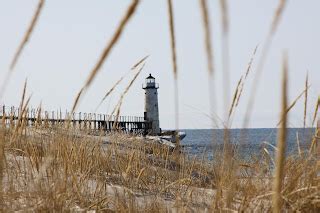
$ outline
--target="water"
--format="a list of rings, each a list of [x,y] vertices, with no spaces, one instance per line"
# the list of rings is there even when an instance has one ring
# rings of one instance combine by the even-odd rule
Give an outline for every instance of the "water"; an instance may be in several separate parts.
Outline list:
[[[239,155],[245,158],[254,155],[259,155],[264,147],[266,149],[273,155],[277,140],[278,129],[272,128],[261,128],[259,129],[233,129],[229,130],[230,137],[230,141],[238,151]],[[207,158],[214,159],[215,153],[218,151],[222,151],[224,140],[224,129],[195,129],[197,130],[189,129],[183,130],[187,135],[181,142],[186,152],[193,156],[201,157],[205,154]],[[301,150],[308,150],[314,134],[315,129],[311,128],[289,128],[287,132],[287,145],[286,154],[298,153],[297,137],[298,137]]]

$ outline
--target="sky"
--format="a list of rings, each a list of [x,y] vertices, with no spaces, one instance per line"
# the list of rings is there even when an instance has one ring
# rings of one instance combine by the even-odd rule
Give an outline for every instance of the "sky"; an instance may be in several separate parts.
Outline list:
[[[70,110],[77,94],[83,85],[105,46],[107,45],[129,4],[129,0],[117,1],[113,0],[96,1],[74,0],[47,0],[42,11],[35,29],[14,70],[0,104],[19,106],[25,78],[29,79],[27,93],[32,95],[30,106],[37,107],[41,102],[44,109],[51,111],[59,109]],[[110,114],[135,73],[129,69],[145,55],[150,55],[143,70],[125,97],[121,111],[121,115],[143,116],[144,106],[144,92],[141,86],[150,72],[160,86],[158,93],[159,97],[160,126],[164,129],[175,129],[174,81],[172,67],[167,7],[165,0],[142,0],[133,16],[78,107],[76,111],[93,112],[104,95],[124,73],[130,73],[96,112]],[[320,4],[319,0],[289,1],[285,9],[267,55],[258,87],[255,91],[254,107],[251,113],[249,128],[273,128],[278,124],[281,104],[281,78],[283,55],[288,54],[289,74],[289,100],[290,104],[304,89],[305,78],[308,71],[310,85],[307,113],[307,125],[310,126],[320,88],[319,54],[320,48],[320,14],[318,10]],[[211,24],[215,70],[213,79],[209,79],[206,62],[203,27],[199,0],[173,0],[177,51],[179,102],[179,128],[192,129],[221,128],[227,107],[224,101],[224,94],[228,89],[223,80],[223,42],[219,0],[208,1]],[[249,99],[253,89],[254,76],[273,17],[279,1],[275,0],[256,1],[252,0],[228,1],[229,29],[229,54],[228,61],[230,76],[230,100],[240,78],[245,72],[253,51],[258,44],[258,49],[238,107],[230,125],[234,128],[242,128]],[[1,38],[0,43],[0,83],[2,85],[14,54],[28,26],[38,3],[38,0],[1,0],[0,13]],[[303,97],[289,113],[289,127],[303,127],[303,116],[304,102]],[[213,104],[208,103],[212,94],[214,98]]]

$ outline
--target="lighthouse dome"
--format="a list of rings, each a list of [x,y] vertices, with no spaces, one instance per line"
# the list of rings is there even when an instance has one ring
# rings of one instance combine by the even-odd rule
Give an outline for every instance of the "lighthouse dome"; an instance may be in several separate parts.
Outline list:
[[[155,79],[151,74],[151,72],[148,77],[145,79]]]

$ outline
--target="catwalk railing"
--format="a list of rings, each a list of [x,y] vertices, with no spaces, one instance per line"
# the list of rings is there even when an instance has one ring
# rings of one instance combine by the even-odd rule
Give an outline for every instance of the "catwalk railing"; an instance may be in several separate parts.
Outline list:
[[[45,111],[39,108],[37,109],[32,109],[26,108],[22,114],[22,109],[11,106],[12,107],[4,106],[0,106],[0,118],[3,124],[7,126],[15,126],[19,121],[22,122],[23,121],[25,126],[33,126],[54,127],[58,125],[68,125],[68,127],[77,129],[81,130],[98,131],[104,131],[108,132],[115,131],[121,131],[129,133],[142,134],[147,134],[151,127],[151,123],[145,121],[143,117],[133,116],[120,116],[108,115],[104,114],[75,112],[74,113],[58,111]]]

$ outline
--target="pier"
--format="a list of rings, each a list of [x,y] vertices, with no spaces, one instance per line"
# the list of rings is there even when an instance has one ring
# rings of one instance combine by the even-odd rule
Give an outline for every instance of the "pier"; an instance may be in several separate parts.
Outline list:
[[[152,123],[144,120],[144,117],[132,116],[118,116],[102,114],[92,113],[85,113],[79,112],[75,113],[56,111],[44,111],[41,109],[32,109],[26,108],[23,114],[21,109],[15,107],[1,106],[0,111],[0,118],[2,122],[2,125],[9,126],[15,126],[20,122],[27,126],[34,126],[38,127],[41,126],[49,128],[50,127],[54,127],[60,125],[67,125],[71,128],[91,132],[99,132],[103,131],[106,132],[119,131],[127,133],[140,134],[148,134],[152,128]]]
[[[145,104],[144,115],[143,117],[135,116],[120,116],[92,113],[73,112],[51,111],[45,111],[41,108],[35,109],[31,108],[21,109],[21,106],[17,108],[13,106],[9,107],[4,105],[0,107],[0,113],[1,125],[8,127],[10,127],[18,125],[50,128],[61,126],[74,129],[86,131],[89,133],[105,132],[106,133],[114,131],[120,131],[126,133],[130,133],[144,135],[161,135],[161,130],[159,122],[158,93],[159,85],[150,73],[149,76],[145,79],[145,83],[142,88],[145,92]]]

